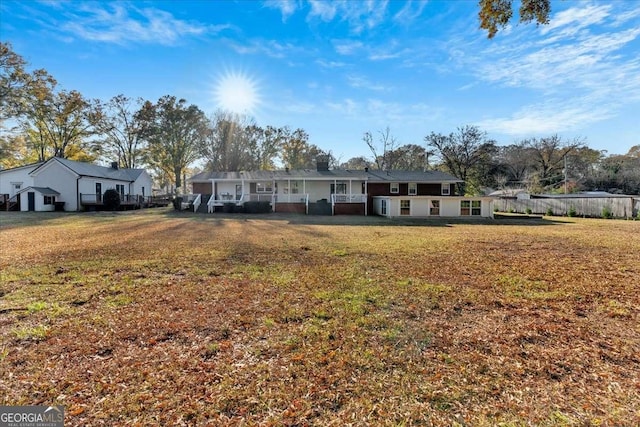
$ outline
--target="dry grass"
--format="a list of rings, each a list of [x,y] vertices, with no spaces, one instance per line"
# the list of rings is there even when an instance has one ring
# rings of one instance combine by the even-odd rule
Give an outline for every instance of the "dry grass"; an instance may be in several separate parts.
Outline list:
[[[632,426],[640,423],[640,278],[640,222],[595,220],[434,222],[337,217],[338,226],[321,217],[183,215],[162,209],[120,214],[0,214],[1,257],[0,316],[0,404],[65,404],[67,425],[303,425],[564,426]]]

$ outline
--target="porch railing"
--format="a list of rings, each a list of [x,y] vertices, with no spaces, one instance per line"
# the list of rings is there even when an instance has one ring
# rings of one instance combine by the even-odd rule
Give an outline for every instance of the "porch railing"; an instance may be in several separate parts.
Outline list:
[[[193,211],[196,212],[201,204],[202,197],[201,194],[197,194],[197,196],[193,201]]]
[[[366,203],[367,199],[367,194],[332,194],[331,196],[332,204],[339,203]]]

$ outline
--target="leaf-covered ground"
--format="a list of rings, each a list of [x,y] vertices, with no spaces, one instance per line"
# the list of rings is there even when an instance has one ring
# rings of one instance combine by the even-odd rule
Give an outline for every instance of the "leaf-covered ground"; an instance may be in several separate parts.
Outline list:
[[[182,214],[162,209],[129,213],[59,214],[0,213],[0,405],[59,404],[66,406],[66,426],[97,425],[423,426],[632,426],[640,424],[640,222],[602,220],[396,221],[377,218]]]

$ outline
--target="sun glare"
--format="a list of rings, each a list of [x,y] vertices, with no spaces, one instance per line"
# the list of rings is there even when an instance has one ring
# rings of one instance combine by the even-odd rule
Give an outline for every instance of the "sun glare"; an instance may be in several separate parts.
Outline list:
[[[216,84],[214,93],[218,107],[224,110],[240,114],[244,114],[253,115],[260,103],[260,98],[259,89],[256,81],[246,74],[239,72],[228,72],[220,77]]]

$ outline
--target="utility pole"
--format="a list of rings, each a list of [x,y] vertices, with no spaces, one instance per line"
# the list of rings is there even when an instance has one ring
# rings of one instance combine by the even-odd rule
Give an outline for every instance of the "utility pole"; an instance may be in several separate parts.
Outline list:
[[[564,193],[566,196],[567,192],[567,157],[565,153],[564,158]]]

